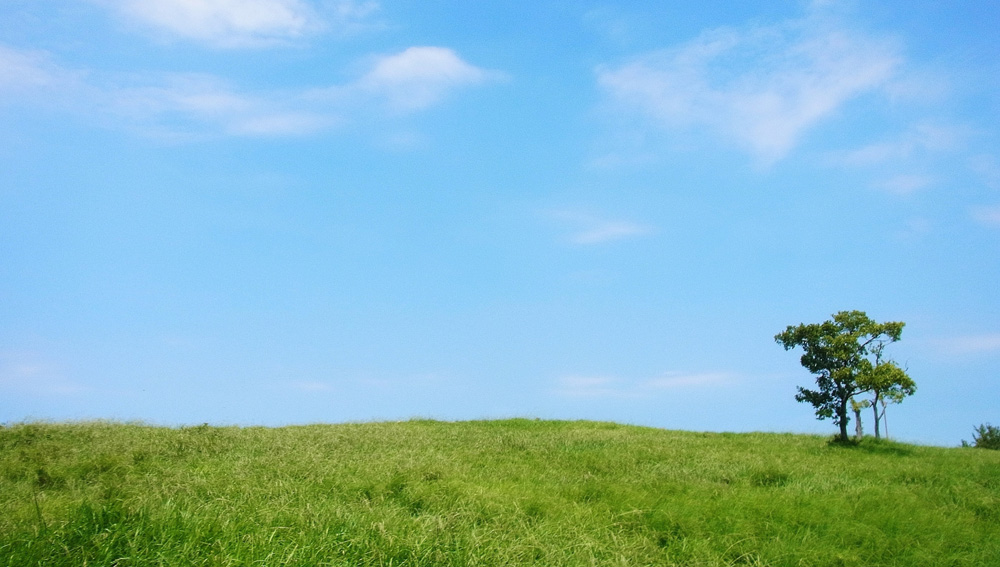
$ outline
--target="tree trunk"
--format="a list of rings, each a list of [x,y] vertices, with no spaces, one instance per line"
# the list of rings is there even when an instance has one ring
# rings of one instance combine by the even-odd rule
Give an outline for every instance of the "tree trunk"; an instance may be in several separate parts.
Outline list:
[[[847,442],[849,439],[847,428],[849,420],[847,413],[847,409],[848,397],[841,398],[837,411],[840,432],[838,440],[842,442]]]
[[[861,413],[860,409],[856,409],[852,408],[854,412],[856,421],[855,432],[855,438],[859,441],[863,439],[863,427],[861,419]]]
[[[874,422],[875,438],[880,440],[880,422],[879,407],[880,395],[878,391],[876,391],[874,400],[872,401],[872,405],[874,413]]]
[[[888,429],[888,424],[886,412],[886,406],[887,404],[883,401],[882,417],[883,419],[885,431],[885,436],[886,440],[890,440]]]

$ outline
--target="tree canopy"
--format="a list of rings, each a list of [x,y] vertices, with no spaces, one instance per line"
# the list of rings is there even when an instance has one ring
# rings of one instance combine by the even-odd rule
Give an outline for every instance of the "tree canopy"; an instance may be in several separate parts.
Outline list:
[[[886,397],[896,400],[915,392],[915,385],[903,369],[894,362],[885,358],[883,351],[887,345],[899,340],[905,323],[901,322],[877,323],[861,311],[842,311],[833,315],[831,320],[816,324],[803,324],[787,327],[785,331],[776,335],[774,339],[788,351],[799,346],[803,351],[800,364],[816,376],[816,389],[798,387],[797,401],[813,404],[818,419],[832,418],[839,431],[838,440],[848,441],[847,427],[849,420],[847,407],[854,396],[866,393],[875,393],[876,420],[878,420],[878,403]]]
[[[898,366],[895,362],[882,360],[881,349],[882,343],[875,354],[875,364],[870,373],[860,375],[858,381],[860,386],[872,394],[872,398],[862,401],[860,407],[872,407],[874,415],[874,431],[876,439],[880,437],[880,421],[885,415],[887,405],[891,403],[901,403],[904,398],[916,392],[916,386],[913,380],[906,374],[905,370]]]

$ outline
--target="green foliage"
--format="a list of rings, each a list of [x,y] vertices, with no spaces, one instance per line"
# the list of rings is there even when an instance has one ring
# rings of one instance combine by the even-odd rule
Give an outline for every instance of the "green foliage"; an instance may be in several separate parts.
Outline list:
[[[303,566],[629,565],[786,566],[950,565],[959,567],[995,564],[1000,552],[1000,452],[923,447],[869,440],[853,445],[829,444],[822,437],[785,434],[723,434],[678,432],[603,423],[518,420],[448,423],[420,421],[274,428],[197,427],[177,429],[109,424],[16,425],[0,429],[0,566]]]
[[[899,322],[877,323],[860,311],[842,311],[833,315],[832,319],[819,324],[803,324],[787,327],[785,331],[776,335],[774,339],[788,351],[799,346],[803,351],[800,364],[816,376],[816,390],[798,387],[797,401],[811,403],[819,420],[831,418],[840,429],[838,440],[847,442],[848,405],[854,396],[871,392],[875,396],[872,405],[876,406],[876,432],[878,428],[878,402],[884,397],[895,400],[915,392],[915,384],[898,365],[889,360],[884,360],[883,351],[886,345],[899,340],[905,323]]]
[[[996,427],[989,424],[982,424],[974,429],[973,436],[973,442],[972,446],[976,448],[983,448],[987,449],[1000,450],[1000,427]],[[963,441],[963,446],[968,444]]]

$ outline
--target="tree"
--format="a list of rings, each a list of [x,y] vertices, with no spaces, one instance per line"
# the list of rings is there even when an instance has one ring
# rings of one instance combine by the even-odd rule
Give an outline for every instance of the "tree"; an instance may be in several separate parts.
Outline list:
[[[867,408],[869,404],[868,400],[858,401],[851,397],[850,404],[855,417],[855,439],[860,441],[863,437],[863,427],[861,419],[861,410]]]
[[[973,447],[989,449],[1000,450],[1000,427],[993,426],[988,424],[982,424],[974,429],[973,435],[974,441]],[[962,443],[963,446],[969,446],[967,442],[963,440]]]
[[[861,405],[873,408],[875,437],[880,439],[880,422],[885,416],[887,405],[891,403],[901,403],[904,398],[916,392],[916,386],[913,380],[895,362],[882,360],[881,348],[885,346],[884,342],[876,347],[875,358],[875,365],[869,373],[859,376],[858,381],[861,386],[869,390],[873,395],[870,400],[865,400]],[[886,438],[888,438],[888,426],[885,422]]]
[[[899,340],[905,323],[901,322],[877,323],[861,311],[842,311],[833,315],[832,319],[818,324],[803,324],[787,327],[785,331],[776,335],[774,340],[788,350],[801,346],[804,352],[800,360],[802,365],[816,376],[817,390],[798,387],[797,401],[813,404],[818,419],[832,418],[839,431],[838,440],[847,442],[848,406],[854,396],[877,391],[876,404],[892,392],[904,392],[904,384],[911,394],[916,388],[903,370],[892,361],[884,360],[883,353],[885,346]],[[878,408],[876,407],[876,425],[878,422]]]

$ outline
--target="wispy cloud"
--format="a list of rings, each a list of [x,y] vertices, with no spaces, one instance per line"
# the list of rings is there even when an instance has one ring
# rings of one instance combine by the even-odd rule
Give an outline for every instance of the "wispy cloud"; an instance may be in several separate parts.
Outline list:
[[[985,333],[987,334],[970,335],[938,339],[932,341],[933,346],[942,354],[956,356],[981,355],[987,355],[1000,354],[1000,333]]]
[[[633,25],[628,18],[621,14],[619,10],[605,6],[588,10],[583,16],[583,20],[584,24],[606,38],[623,44],[627,43],[631,38],[633,34],[632,29]]]
[[[289,384],[293,389],[305,392],[315,393],[330,392],[337,390],[332,385],[326,382],[318,381],[295,381]]]
[[[55,62],[48,52],[36,50],[19,50],[0,44],[0,99],[34,101],[38,93],[50,93],[57,94],[62,91],[77,88],[85,78],[85,72],[66,69]]]
[[[645,386],[650,389],[659,390],[689,387],[700,387],[713,386],[730,381],[734,378],[731,374],[725,373],[700,373],[688,374],[676,372],[670,372],[646,382]]]
[[[970,166],[973,171],[987,187],[994,189],[1000,189],[1000,162],[995,156],[986,154],[970,157]]]
[[[335,100],[363,99],[384,101],[391,109],[401,112],[420,110],[438,103],[451,93],[459,89],[501,79],[504,74],[474,66],[461,59],[456,52],[448,48],[433,46],[414,46],[399,53],[375,57],[368,71],[357,80],[351,83],[313,91],[310,95],[318,99]]]
[[[1000,227],[1000,205],[988,206],[974,208],[972,211],[972,217],[978,222],[987,226]]]
[[[0,356],[0,390],[14,391],[33,395],[56,396],[68,396],[84,392],[84,387],[66,378],[56,365],[45,360],[35,353],[27,352],[2,352]]]
[[[312,4],[299,0],[91,0],[108,7],[128,21],[133,22],[166,37],[174,37],[223,48],[259,47],[289,42],[332,27],[342,30],[349,30],[357,27],[378,10],[378,3],[349,0],[339,0],[327,2],[323,11],[316,10]]]
[[[903,196],[911,194],[927,187],[934,183],[934,178],[926,175],[916,174],[900,174],[875,183],[876,188],[880,189],[889,193]]]
[[[647,235],[653,232],[652,228],[648,226],[629,221],[603,218],[583,212],[562,210],[550,213],[551,217],[569,226],[573,229],[569,237],[570,242],[580,245],[593,245],[633,238]]]
[[[646,54],[622,66],[603,65],[597,69],[598,82],[616,102],[652,118],[662,127],[671,130],[705,127],[745,148],[767,165],[786,156],[807,130],[835,112],[843,104],[859,95],[884,87],[903,61],[893,41],[863,36],[843,29],[815,14],[809,17],[772,26],[716,29],[705,33],[686,45]]]
[[[131,87],[110,86],[108,90],[109,112],[126,119],[136,128],[155,134],[180,136],[216,133],[239,136],[287,136],[313,133],[336,123],[336,117],[326,109],[312,108],[300,103],[294,93],[245,93],[214,76],[195,74],[170,74],[157,77],[159,84],[151,86]]]
[[[736,377],[728,373],[691,373],[669,372],[660,376],[651,378],[632,380],[609,376],[567,375],[557,378],[554,392],[562,396],[574,398],[594,398],[641,399],[655,396],[671,390],[712,387],[732,381]]]
[[[892,139],[881,141],[852,150],[833,152],[829,153],[829,161],[834,164],[854,167],[873,166],[921,158],[930,153],[937,153],[958,148],[969,134],[965,128],[926,123],[920,123]]]
[[[482,84],[499,76],[494,72],[479,68],[463,60],[453,50],[441,47],[414,47],[397,54],[375,57],[367,71],[354,81],[340,85],[289,91],[246,91],[212,74],[148,73],[140,77],[101,76],[61,67],[47,53],[21,51],[0,45],[0,96],[27,104],[62,101],[64,110],[82,112],[90,119],[97,115],[114,124],[123,124],[152,136],[179,139],[209,135],[252,136],[290,136],[310,134],[343,123],[359,113],[382,114],[387,107],[396,115],[420,111],[440,103],[450,94],[462,88]]]
[[[922,121],[893,136],[853,149],[828,152],[826,156],[826,165],[865,171],[875,179],[870,184],[873,188],[902,197],[909,196],[933,186],[947,183],[956,163],[961,165],[971,160],[959,159],[973,134],[969,127]],[[967,167],[974,172],[977,164],[969,162]]]
[[[902,226],[895,231],[894,235],[897,240],[904,241],[916,241],[931,233],[934,227],[931,221],[922,217],[914,217],[905,221]]]

